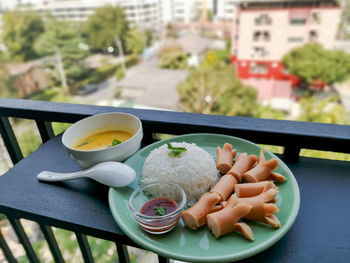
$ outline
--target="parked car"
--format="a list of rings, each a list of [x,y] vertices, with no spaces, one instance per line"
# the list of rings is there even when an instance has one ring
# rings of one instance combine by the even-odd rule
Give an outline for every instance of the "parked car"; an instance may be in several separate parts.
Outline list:
[[[83,88],[80,88],[77,92],[78,95],[85,95],[90,94],[97,91],[98,89],[98,85],[96,84],[86,84],[81,87]]]

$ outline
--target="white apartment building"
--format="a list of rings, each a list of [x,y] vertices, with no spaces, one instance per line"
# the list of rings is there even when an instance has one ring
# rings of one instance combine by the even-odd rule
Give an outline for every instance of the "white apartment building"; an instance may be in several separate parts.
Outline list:
[[[235,13],[237,2],[234,0],[214,0],[213,5],[214,10],[213,12],[216,19],[222,21],[227,21],[231,22],[234,21],[235,17]]]
[[[174,23],[187,23],[191,22],[195,20],[197,14],[196,13],[194,2],[193,0],[168,0],[172,2],[171,3],[169,7],[170,9],[168,12],[170,11],[171,22]]]
[[[162,25],[162,15],[161,0],[116,0],[112,1],[110,0],[114,4],[123,7],[127,18],[131,25],[146,29],[151,29],[157,31],[161,29]]]
[[[215,20],[224,21],[233,21],[236,4],[237,4],[235,0],[164,0],[162,2],[163,6],[169,6],[167,10],[164,11],[167,17],[170,17],[169,22],[171,19],[173,23],[186,23],[193,22],[199,20],[204,16],[210,12]]]
[[[20,6],[21,9],[31,8],[36,10],[41,13],[49,12],[59,19],[74,21],[86,21],[88,17],[93,14],[95,9],[105,5],[118,5],[124,8],[128,21],[134,26],[156,30],[160,30],[165,25],[169,23],[190,23],[205,18],[208,13],[211,13],[214,20],[225,21],[234,21],[235,0],[10,0],[0,0],[0,7],[4,10],[10,10]]]
[[[162,15],[161,0],[26,0],[22,1],[17,1],[17,4],[27,4],[31,6],[22,6],[21,8],[31,8],[41,13],[49,12],[59,19],[74,21],[86,21],[90,15],[94,14],[96,8],[106,5],[118,5],[122,7],[130,24],[144,29],[148,29],[159,30],[162,24]],[[12,9],[17,6],[12,4],[13,5],[6,4],[7,9]]]

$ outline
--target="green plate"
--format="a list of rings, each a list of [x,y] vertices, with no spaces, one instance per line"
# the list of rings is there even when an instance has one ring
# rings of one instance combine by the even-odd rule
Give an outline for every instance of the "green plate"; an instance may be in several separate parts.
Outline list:
[[[279,159],[279,165],[276,170],[287,178],[286,182],[279,185],[278,202],[275,204],[280,208],[280,212],[276,214],[280,221],[282,226],[278,229],[273,229],[266,225],[256,222],[248,222],[254,233],[255,239],[253,242],[246,240],[243,236],[238,233],[232,233],[217,239],[209,232],[206,226],[194,231],[185,227],[182,221],[171,231],[162,235],[155,235],[149,234],[142,230],[129,212],[128,205],[129,198],[133,190],[137,187],[141,172],[145,159],[151,151],[167,142],[182,142],[195,143],[204,149],[216,159],[216,146],[222,147],[225,142],[230,143],[237,149],[239,153],[244,152],[257,155],[259,154],[261,147],[251,142],[238,138],[230,136],[211,134],[191,134],[175,137],[157,142],[142,149],[124,162],[134,168],[137,173],[137,178],[133,183],[127,187],[115,189],[110,188],[109,195],[109,203],[112,214],[118,225],[127,236],[142,247],[169,258],[193,262],[210,262],[233,261],[242,259],[256,254],[270,247],[285,235],[295,221],[299,209],[300,201],[300,197],[298,185],[290,169]],[[265,155],[266,159],[277,158],[273,153],[266,151]]]

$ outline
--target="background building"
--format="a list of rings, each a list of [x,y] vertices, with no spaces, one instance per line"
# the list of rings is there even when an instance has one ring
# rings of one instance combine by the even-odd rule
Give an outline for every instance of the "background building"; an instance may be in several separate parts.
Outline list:
[[[236,4],[237,4],[235,0],[214,0],[214,9],[213,11],[214,15],[217,20],[226,21],[234,21],[236,8]]]
[[[192,1],[184,0],[170,0],[170,6],[169,4],[170,9],[170,13],[171,19],[173,23],[188,23],[192,22],[197,21],[200,17],[208,14],[208,9],[212,14],[213,6],[213,1],[209,0],[190,0]]]
[[[14,63],[8,64],[4,67],[6,72],[10,77],[11,81],[16,89],[19,91],[20,98],[24,98],[32,94],[41,90],[47,89],[50,85],[50,78],[46,72],[36,64],[29,62],[24,63]]]
[[[237,69],[238,76],[248,84],[254,86],[258,89],[270,90],[289,89],[298,83],[298,79],[286,72],[283,66],[282,61],[283,56],[292,49],[307,43],[316,42],[320,43],[327,49],[333,48],[337,33],[340,20],[340,8],[335,0],[304,0],[300,1],[284,0],[247,0],[243,1],[237,0],[237,15],[232,42],[232,47],[233,61]],[[284,91],[283,94],[289,94],[290,92]]]
[[[10,10],[16,7],[23,9],[28,9],[28,8],[36,10],[41,14],[50,13],[60,20],[79,21],[86,21],[90,15],[94,14],[94,10],[105,5],[118,5],[123,7],[127,18],[131,26],[136,26],[143,29],[148,29],[159,30],[162,25],[163,19],[162,15],[161,0],[36,0],[38,1],[30,0],[24,1],[13,1],[11,5],[4,0],[2,7],[5,9]]]
[[[234,15],[237,2],[234,0],[170,0],[166,1],[162,1],[162,6],[170,6],[163,12],[168,13],[169,20],[175,23],[188,23],[200,20],[200,19],[226,21],[234,21]]]

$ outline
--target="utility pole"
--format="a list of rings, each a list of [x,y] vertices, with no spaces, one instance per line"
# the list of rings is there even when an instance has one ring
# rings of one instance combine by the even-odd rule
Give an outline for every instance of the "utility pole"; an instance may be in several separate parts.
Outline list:
[[[124,57],[124,53],[122,44],[120,39],[118,35],[117,37],[116,35],[115,40],[118,50],[118,53],[121,60],[121,65],[124,73],[126,76],[126,67]]]
[[[61,81],[61,85],[63,90],[64,95],[68,95],[68,87],[67,83],[66,76],[63,65],[62,60],[61,54],[59,49],[56,45],[55,48],[55,55],[57,68],[60,76]]]

